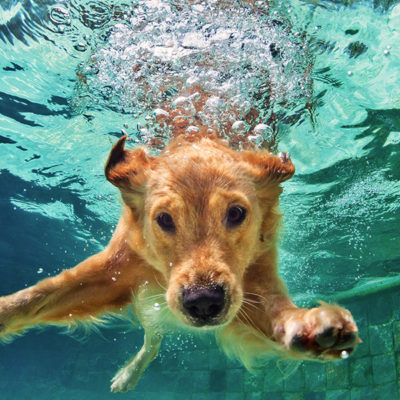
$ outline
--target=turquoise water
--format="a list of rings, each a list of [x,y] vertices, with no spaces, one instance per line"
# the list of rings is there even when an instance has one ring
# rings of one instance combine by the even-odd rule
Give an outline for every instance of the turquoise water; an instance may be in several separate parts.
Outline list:
[[[272,365],[253,377],[217,351],[213,338],[200,339],[184,335],[167,337],[159,355],[133,393],[119,395],[124,398],[163,399],[398,399],[400,328],[398,285],[400,274],[400,6],[393,2],[294,2],[273,5],[267,16],[260,17],[260,27],[249,36],[237,34],[257,24],[251,14],[210,15],[210,24],[235,31],[237,42],[249,41],[248,53],[237,46],[223,68],[239,68],[226,92],[243,103],[252,97],[246,82],[254,82],[265,68],[276,95],[267,108],[257,104],[267,121],[273,111],[278,117],[276,144],[264,137],[267,146],[290,152],[296,167],[296,176],[284,185],[282,208],[285,214],[281,251],[281,272],[298,304],[308,304],[318,298],[337,298],[357,315],[364,342],[351,360],[322,367],[318,364],[301,364],[288,380],[276,379],[285,367]],[[118,194],[103,177],[103,166],[112,143],[126,131],[135,141],[146,142],[153,132],[143,128],[158,86],[164,76],[151,69],[139,83],[132,74],[132,65],[137,62],[137,49],[126,49],[139,40],[155,40],[153,30],[141,37],[134,25],[139,5],[123,1],[0,1],[0,208],[1,294],[10,293],[71,266],[106,246],[120,214]],[[142,343],[142,331],[115,323],[98,334],[66,336],[57,329],[34,330],[0,349],[0,399],[109,399],[117,396],[109,393],[109,380]],[[221,79],[220,60],[224,44],[214,39],[212,52],[207,46],[199,52],[215,61],[215,82]],[[185,67],[190,78],[190,54],[170,65],[171,70]],[[277,58],[266,54],[272,39],[282,54]],[[180,29],[184,34],[195,17],[191,14]],[[142,13],[155,16],[154,10],[143,8]],[[151,67],[152,55],[141,59]],[[167,34],[167,28],[160,24],[160,33]],[[206,19],[210,9],[198,13]],[[209,89],[222,92],[221,84]],[[143,90],[151,82],[153,91]],[[265,56],[273,61],[265,66]]]

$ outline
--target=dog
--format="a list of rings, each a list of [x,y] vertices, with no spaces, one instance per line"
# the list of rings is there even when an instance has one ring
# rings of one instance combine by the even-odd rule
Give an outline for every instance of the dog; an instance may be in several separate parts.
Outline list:
[[[121,218],[107,247],[75,267],[8,296],[0,297],[0,339],[6,341],[32,327],[47,324],[70,326],[79,321],[95,323],[98,317],[107,313],[120,314],[131,304],[145,331],[143,348],[113,377],[111,388],[112,392],[124,392],[134,388],[145,370],[158,353],[163,334],[172,329],[188,329],[195,332],[214,331],[224,352],[239,359],[248,368],[271,354],[295,359],[334,360],[352,353],[360,340],[357,327],[349,311],[339,306],[324,303],[312,309],[299,308],[291,300],[277,269],[277,247],[280,222],[279,197],[282,191],[281,183],[291,178],[295,169],[288,154],[273,155],[267,150],[259,150],[255,139],[265,127],[257,109],[231,109],[232,117],[212,126],[204,115],[206,109],[216,102],[212,92],[203,90],[196,82],[191,85],[178,85],[181,91],[153,111],[160,134],[167,129],[172,140],[156,157],[145,148],[126,149],[126,136],[121,137],[112,149],[105,166],[105,177],[120,190],[123,206]],[[251,128],[247,132],[240,131],[240,121]],[[226,142],[226,132],[234,132]],[[161,146],[157,138],[151,145]]]
[[[198,133],[177,136],[158,157],[149,156],[144,148],[125,149],[126,136],[122,137],[111,150],[105,169],[106,178],[120,190],[124,205],[121,219],[107,248],[72,268],[11,295],[0,298],[0,335],[3,341],[38,324],[69,325],[72,321],[89,320],[104,313],[119,312],[131,303],[145,330],[144,345],[137,355],[114,377],[111,391],[121,392],[133,389],[146,368],[158,352],[163,332],[173,326],[184,327],[197,331],[214,330],[224,352],[238,357],[249,369],[255,359],[272,353],[298,359],[332,360],[340,358],[343,351],[351,353],[359,341],[356,325],[349,311],[338,306],[325,304],[313,309],[298,308],[292,302],[277,272],[277,235],[281,216],[278,209],[279,197],[282,191],[280,184],[292,176],[295,169],[289,157],[283,153],[276,157],[265,150],[232,150],[220,139]]]

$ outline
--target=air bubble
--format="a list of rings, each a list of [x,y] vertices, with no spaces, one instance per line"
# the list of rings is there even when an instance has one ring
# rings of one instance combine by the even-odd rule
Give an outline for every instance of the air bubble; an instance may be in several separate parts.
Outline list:
[[[80,42],[75,45],[74,44],[74,48],[78,51],[82,52],[86,51],[87,47],[86,43]]]
[[[235,121],[232,125],[232,131],[236,133],[244,133],[246,130],[246,125],[244,121]]]
[[[64,8],[59,6],[54,6],[50,11],[50,16],[49,14],[50,21],[54,24],[58,25],[59,24],[69,24],[71,23],[69,11],[68,10]]]
[[[345,350],[344,349],[341,353],[341,355],[340,355],[342,359],[348,359],[349,357],[349,353]]]
[[[188,127],[186,131],[188,133],[197,133],[201,130],[197,127],[192,125]]]
[[[168,119],[169,117],[169,113],[166,111],[162,109],[158,108],[154,110],[154,115],[155,113],[156,118],[164,118]]]
[[[89,83],[82,90],[102,93],[102,101],[107,102],[113,107],[143,118],[151,114],[142,137],[135,139],[149,144],[155,135],[160,136],[160,128],[170,116],[167,111],[161,109],[165,104],[180,111],[183,115],[175,120],[176,127],[191,132],[197,123],[212,128],[220,135],[222,128],[229,127],[237,120],[244,120],[251,108],[256,107],[260,120],[268,120],[274,110],[274,105],[285,104],[286,109],[299,106],[299,99],[305,99],[304,92],[308,86],[307,59],[302,56],[304,41],[303,36],[288,28],[286,34],[282,36],[282,29],[270,18],[260,18],[251,6],[237,4],[226,13],[218,6],[209,2],[198,4],[184,2],[177,7],[173,1],[162,0],[146,2],[146,10],[139,4],[123,23],[118,23],[108,30],[109,35],[99,44],[87,63],[94,65],[97,73],[92,75]],[[91,24],[91,16],[95,14],[103,21],[111,15],[110,11],[105,5],[99,5],[99,11],[90,1],[85,22]],[[280,50],[280,58],[272,60],[270,49],[272,43]],[[162,140],[167,142],[173,130],[167,126],[162,131]],[[228,141],[235,132],[221,132]],[[261,10],[269,7],[262,1]],[[254,98],[264,99],[257,103]],[[248,129],[254,122],[245,125]],[[290,62],[291,68],[285,68]],[[269,107],[265,106],[267,99]]]
[[[268,125],[264,124],[260,124],[256,125],[253,131],[255,134],[264,135],[265,135],[271,132],[271,128]]]

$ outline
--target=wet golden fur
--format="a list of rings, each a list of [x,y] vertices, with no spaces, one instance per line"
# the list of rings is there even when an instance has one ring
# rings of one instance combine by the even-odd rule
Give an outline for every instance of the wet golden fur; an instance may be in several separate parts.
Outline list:
[[[120,189],[124,204],[122,215],[116,230],[107,248],[71,269],[14,294],[0,298],[0,336],[4,340],[38,324],[69,324],[74,321],[88,320],[108,312],[119,312],[132,303],[146,331],[145,345],[135,358],[114,378],[113,392],[133,389],[144,370],[157,353],[163,332],[175,325],[196,330],[214,329],[225,352],[239,358],[249,369],[256,358],[274,352],[286,357],[327,359],[338,358],[343,350],[352,351],[358,340],[356,326],[349,312],[339,307],[325,304],[310,310],[298,308],[291,301],[277,271],[277,236],[281,216],[278,208],[281,183],[293,175],[294,168],[289,158],[274,156],[265,150],[235,151],[217,139],[198,134],[184,137],[179,135],[158,157],[150,157],[143,148],[128,150],[124,148],[125,138],[120,139],[113,148],[106,166],[106,178]],[[182,311],[181,300],[183,287],[221,284],[226,290],[226,310],[213,325],[197,328],[189,316]],[[225,224],[227,207],[237,204],[247,210],[246,219],[238,226],[230,228]],[[174,233],[164,232],[156,222],[157,215],[166,211],[172,216],[176,228]],[[153,303],[159,303],[160,313],[152,311]]]

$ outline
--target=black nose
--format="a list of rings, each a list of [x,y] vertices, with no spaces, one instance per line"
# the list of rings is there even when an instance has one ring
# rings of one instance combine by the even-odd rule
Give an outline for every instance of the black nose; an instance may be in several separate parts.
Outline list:
[[[220,314],[224,307],[225,301],[225,293],[224,288],[220,285],[214,285],[216,286],[204,287],[192,287],[185,289],[182,294],[182,304],[185,311],[192,317],[196,319],[198,323],[202,325],[208,324],[213,321],[211,320]]]

